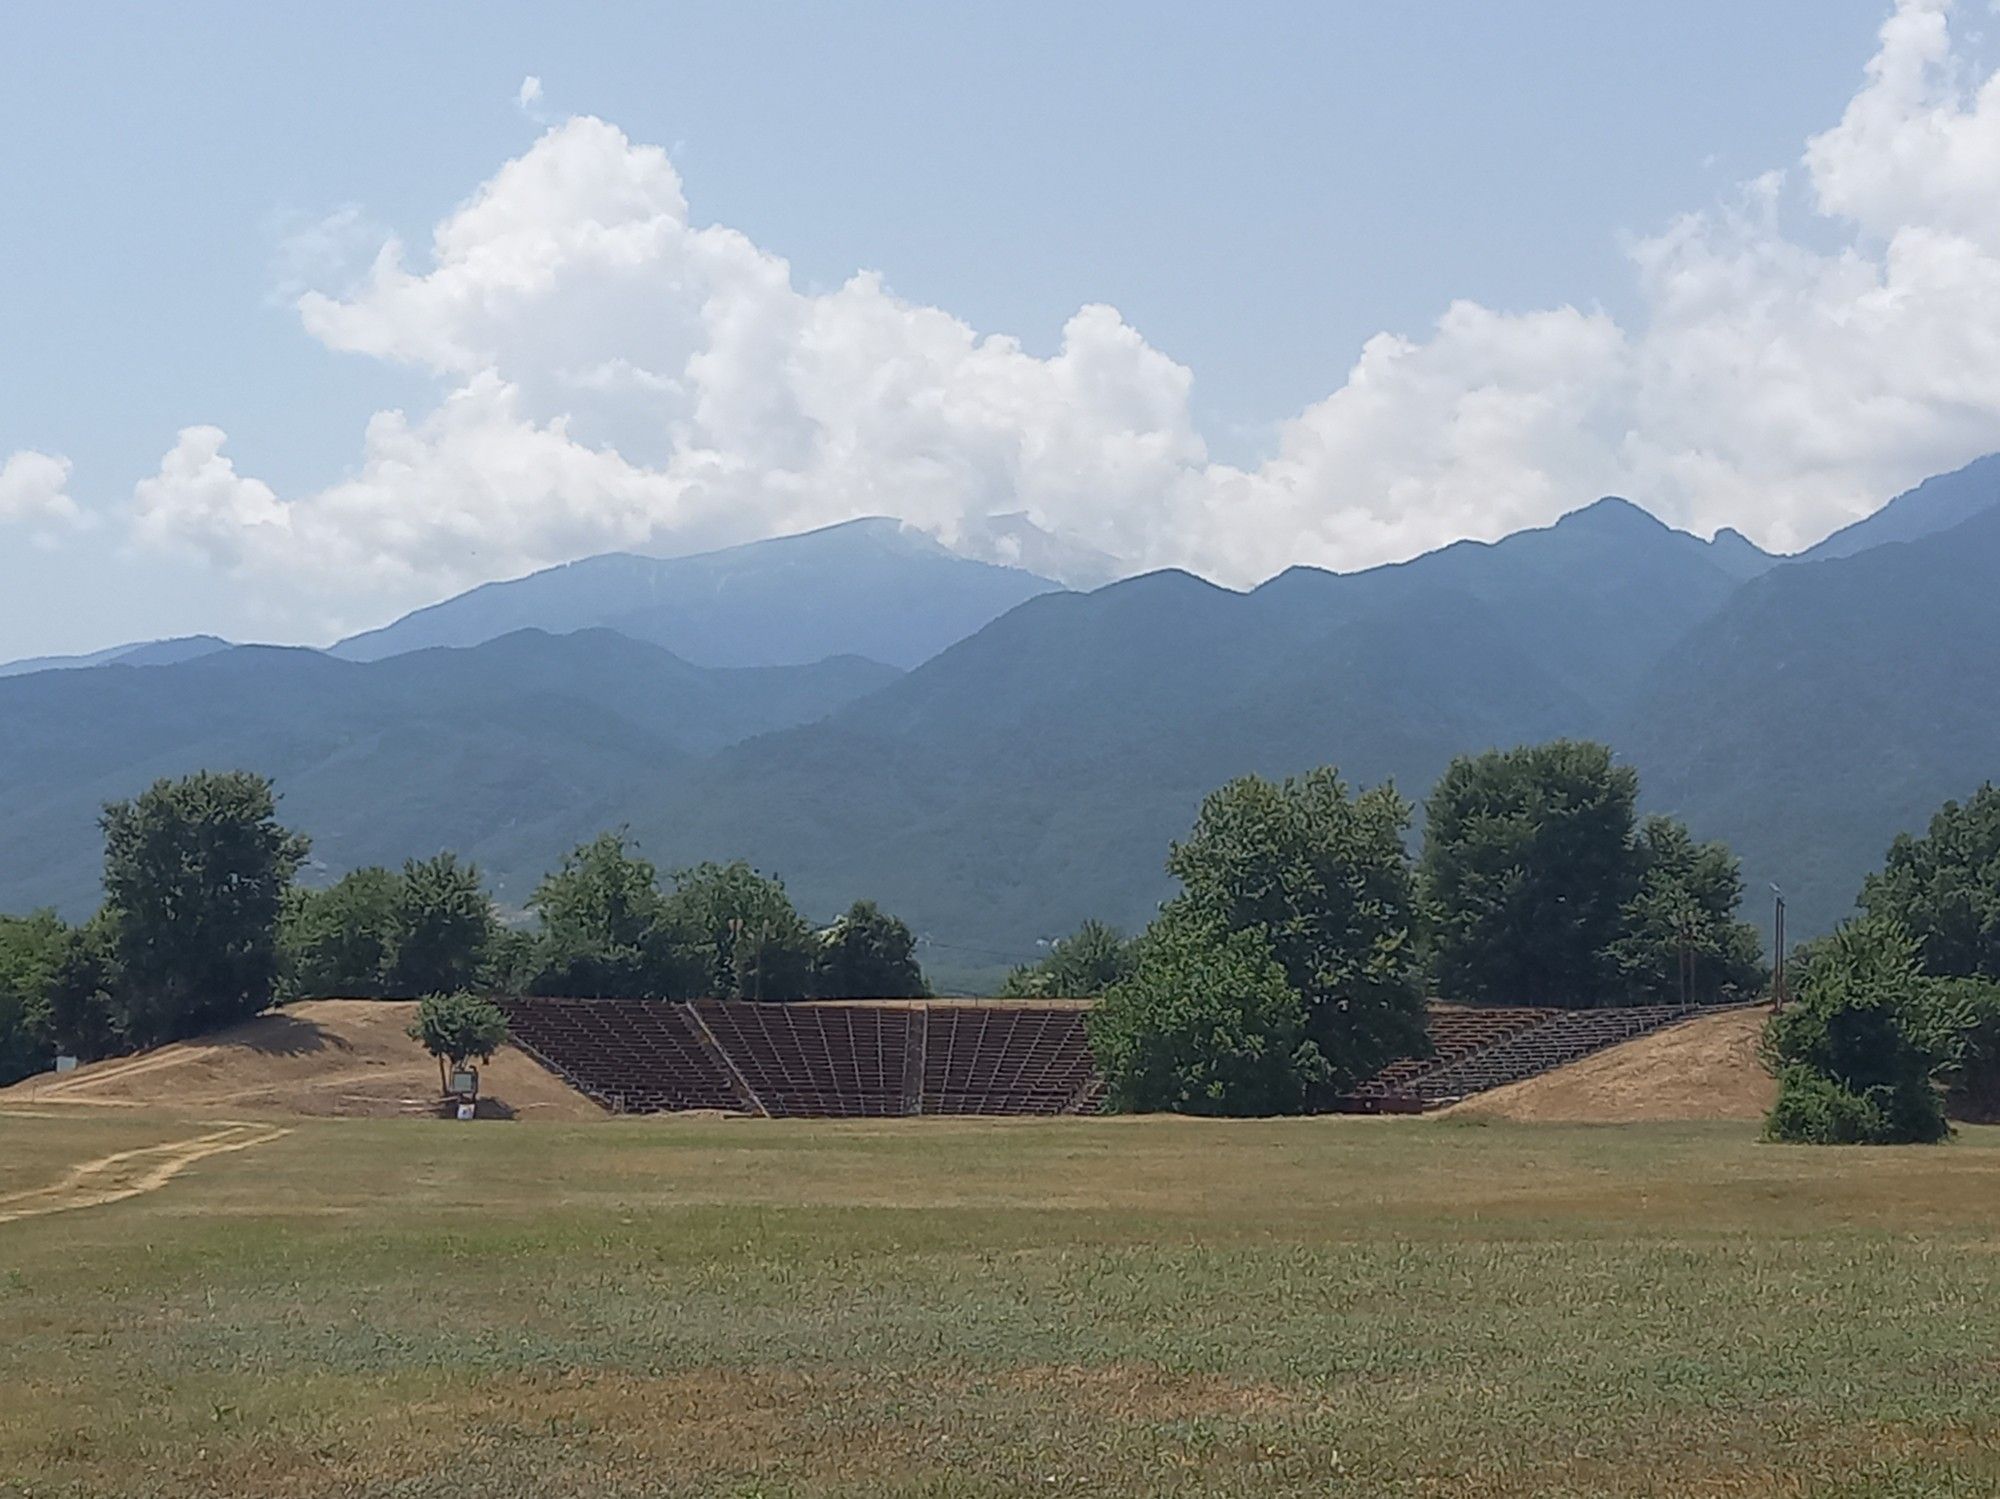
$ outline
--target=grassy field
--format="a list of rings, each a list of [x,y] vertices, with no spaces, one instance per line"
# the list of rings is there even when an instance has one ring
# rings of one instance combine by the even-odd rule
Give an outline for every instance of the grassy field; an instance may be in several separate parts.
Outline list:
[[[1970,1130],[1941,1150],[1820,1151],[1759,1145],[1750,1126],[1601,1128],[1403,1121],[788,1124],[726,1120],[529,1126],[319,1120],[219,1139],[220,1124],[128,1110],[0,1118],[0,1492],[10,1495],[1103,1495],[2000,1494],[2000,1130]],[[51,1212],[86,1190],[108,1200]]]

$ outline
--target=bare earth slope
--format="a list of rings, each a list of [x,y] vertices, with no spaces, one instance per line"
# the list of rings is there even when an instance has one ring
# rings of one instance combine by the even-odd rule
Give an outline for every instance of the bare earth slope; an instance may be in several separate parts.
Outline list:
[[[1701,1017],[1605,1050],[1537,1077],[1471,1098],[1447,1113],[1531,1122],[1620,1123],[1650,1121],[1753,1120],[1762,1118],[1775,1097],[1775,1084],[1759,1063],[1756,1046],[1769,1012],[1761,1007]]]
[[[323,1000],[294,1004],[209,1036],[86,1066],[64,1076],[44,1075],[0,1091],[0,1103],[147,1106],[291,1116],[378,1117],[424,1112],[438,1100],[437,1064],[404,1034],[417,1006],[405,1001]],[[482,1106],[523,1118],[576,1120],[604,1117],[600,1108],[509,1045],[481,1069]]]

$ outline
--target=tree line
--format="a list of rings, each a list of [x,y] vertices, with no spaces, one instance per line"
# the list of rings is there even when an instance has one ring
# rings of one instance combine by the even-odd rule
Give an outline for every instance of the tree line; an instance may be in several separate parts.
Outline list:
[[[1570,1006],[1756,999],[1768,983],[1755,930],[1737,918],[1743,882],[1736,857],[1669,818],[1638,816],[1638,777],[1600,745],[1562,741],[1457,759],[1426,801],[1420,851],[1409,852],[1415,808],[1388,785],[1354,792],[1331,767],[1282,781],[1246,776],[1212,792],[1166,862],[1181,888],[1136,939],[1092,921],[1008,978],[1006,993],[1101,997],[1088,1024],[1117,1106],[1227,1115],[1297,1112],[1428,1046],[1425,1000]],[[863,900],[823,929],[806,922],[778,882],[737,861],[662,874],[616,831],[576,847],[534,890],[526,926],[502,923],[475,867],[451,854],[352,872],[323,890],[298,883],[308,842],[280,824],[271,783],[237,771],[162,782],[104,812],[106,902],[91,920],[71,928],[48,912],[0,920],[0,1082],[43,1069],[56,1049],[93,1058],[202,1032],[254,1014],[275,997],[456,994],[469,990],[662,998],[909,997],[927,992],[908,926]],[[1923,836],[1900,836],[1859,895],[1860,918],[1791,955],[1792,1000],[1770,1021],[1763,1056],[1781,1085],[1768,1130],[1777,1139],[1854,1141],[1943,1139],[1947,1111],[2000,1116],[2000,790],[1943,807]]]
[[[781,884],[741,862],[704,864],[663,877],[620,833],[608,832],[570,852],[533,892],[529,926],[503,924],[475,866],[448,852],[391,869],[357,869],[323,890],[297,882],[310,843],[280,823],[272,783],[248,772],[202,773],[155,785],[104,810],[105,903],[90,920],[70,927],[49,911],[0,919],[0,1085],[45,1069],[56,1052],[92,1059],[199,1034],[253,1015],[277,998],[451,994],[475,990],[583,997],[694,998],[907,997],[927,993],[910,928],[869,901],[858,901],[831,925],[815,928],[796,910]]]
[[[1093,921],[1008,978],[1009,993],[1102,995],[1089,1020],[1094,1049],[1120,1108],[1223,1114],[1292,1113],[1349,1087],[1395,1059],[1425,1055],[1424,999],[1559,1006],[1749,1001],[1767,993],[1757,932],[1736,916],[1743,893],[1739,862],[1722,843],[1698,841],[1674,818],[1637,816],[1638,777],[1600,745],[1567,741],[1459,758],[1427,800],[1420,854],[1407,851],[1414,809],[1386,785],[1355,794],[1330,767],[1281,782],[1246,776],[1212,793],[1166,863],[1182,889],[1136,939]],[[2000,1114],[2000,793],[1986,787],[1968,806],[1947,805],[1924,838],[1900,837],[1860,895],[1864,918],[1794,954],[1794,1000],[1770,1020],[1763,1057],[1781,1085],[1768,1128],[1775,1139],[1914,1140],[1944,1137],[1946,1099],[1969,1116]]]
[[[1736,916],[1743,892],[1739,863],[1723,844],[1699,842],[1674,818],[1638,815],[1639,778],[1600,744],[1561,741],[1455,759],[1426,801],[1420,853],[1409,851],[1416,808],[1389,785],[1354,792],[1331,766],[1281,781],[1245,776],[1211,793],[1166,862],[1182,889],[1137,939],[1092,922],[1007,979],[1009,993],[1103,995],[1090,1020],[1093,1044],[1120,1107],[1208,1113],[1297,1112],[1429,1047],[1424,1008],[1430,994],[1465,1003],[1572,1006],[1725,1001],[1752,998],[1766,981],[1756,931]]]

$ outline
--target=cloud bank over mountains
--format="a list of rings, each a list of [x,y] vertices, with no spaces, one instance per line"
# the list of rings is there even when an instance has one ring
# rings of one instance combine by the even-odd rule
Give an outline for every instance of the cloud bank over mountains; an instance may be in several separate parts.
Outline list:
[[[1576,306],[1515,313],[1454,301],[1427,332],[1372,337],[1332,393],[1282,424],[1269,458],[1247,469],[1214,462],[1190,412],[1193,374],[1103,304],[1078,309],[1049,358],[903,298],[865,270],[830,292],[801,291],[782,257],[727,226],[697,224],[669,155],[591,116],[558,122],[437,225],[425,250],[390,239],[352,284],[299,297],[303,328],[323,345],[428,373],[440,392],[431,409],[377,413],[348,475],[316,493],[283,496],[233,465],[220,429],[191,426],[135,491],[131,527],[140,544],[195,550],[293,607],[302,628],[344,629],[484,579],[612,548],[693,550],[873,514],[895,514],[977,552],[983,518],[1006,511],[1140,566],[1182,565],[1227,583],[1248,584],[1296,561],[1345,569],[1404,558],[1463,536],[1493,538],[1615,492],[1697,532],[1733,524],[1775,550],[1805,546],[1918,479],[2000,447],[2000,80],[1974,77],[1951,33],[1949,0],[1900,0],[1843,118],[1805,144],[1799,161],[1629,247],[1642,312],[1630,325]],[[65,518],[61,462],[28,452],[9,459],[0,482],[0,524]]]

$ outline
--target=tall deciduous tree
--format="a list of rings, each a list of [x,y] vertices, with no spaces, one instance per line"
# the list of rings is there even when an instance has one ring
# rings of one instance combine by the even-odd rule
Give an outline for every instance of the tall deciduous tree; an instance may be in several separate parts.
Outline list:
[[[272,1000],[278,972],[278,922],[286,890],[307,849],[306,839],[279,826],[272,783],[247,772],[203,773],[176,781],[160,780],[134,800],[107,805],[101,821],[106,837],[105,886],[128,1039],[142,1045],[202,1031],[252,1015]]]
[[[288,895],[280,928],[287,993],[301,997],[378,997],[385,994],[395,955],[397,912],[402,899],[401,876],[378,866],[354,870],[325,890],[293,889]]]
[[[1093,919],[1085,921],[1074,934],[1056,941],[1041,962],[1017,967],[1010,972],[1001,991],[1004,997],[1093,998],[1132,972],[1136,959],[1134,943],[1106,924]]]
[[[743,861],[722,865],[707,863],[676,874],[666,905],[666,921],[678,941],[698,963],[706,993],[718,997],[776,1000],[801,998],[809,992],[814,949],[813,934],[793,906],[781,883],[758,873]]]
[[[54,953],[46,995],[47,1023],[51,1041],[58,1051],[89,1060],[113,1054],[128,1045],[125,1017],[117,994],[118,972],[113,925],[102,910],[92,921],[64,933]]]
[[[1735,917],[1743,893],[1740,863],[1721,842],[1697,843],[1680,821],[1652,815],[1639,828],[1635,850],[1641,871],[1638,892],[1622,911],[1622,932],[1610,949],[1621,997],[1635,1003],[1676,1003],[1684,997],[1698,1003],[1735,1002],[1754,999],[1766,981],[1758,932]]]
[[[18,918],[0,916],[0,1087],[47,1068],[53,1054],[48,1007],[49,991],[66,933],[63,923],[49,910]]]
[[[453,993],[472,987],[479,979],[497,923],[476,866],[461,862],[453,852],[443,852],[433,858],[404,864],[395,910],[393,955],[386,985],[390,992],[401,994]]]
[[[537,993],[572,996],[621,996],[672,999],[701,991],[703,970],[672,928],[654,865],[639,855],[622,834],[608,832],[566,854],[560,869],[544,879],[528,904],[541,918],[530,985]]]
[[[1296,1113],[1306,1106],[1310,1093],[1331,1076],[1327,1062],[1309,1035],[1307,1007],[1274,956],[1261,928],[1227,931],[1185,902],[1173,903],[1139,942],[1135,970],[1111,986],[1088,1019],[1092,1049],[1109,1086],[1112,1105],[1125,1111],[1247,1116]]]
[[[1935,814],[1924,837],[1898,836],[1890,849],[1883,870],[1867,878],[1860,899],[1867,913],[1896,922],[1915,939],[1921,968],[1930,976],[2000,978],[2000,789],[1987,783],[1967,803],[1949,802]]]
[[[1457,759],[1447,770],[1428,801],[1422,870],[1433,921],[1436,978],[1444,996],[1465,1001],[1569,1005],[1598,1004],[1616,991],[1617,978],[1610,954],[1623,929],[1623,912],[1639,891],[1643,869],[1633,837],[1638,778],[1601,744],[1563,741]]]
[[[1411,808],[1387,785],[1352,796],[1335,770],[1321,767],[1302,777],[1275,783],[1252,775],[1230,783],[1206,798],[1189,838],[1172,846],[1167,868],[1183,882],[1183,900],[1200,926],[1227,932],[1257,931],[1305,1008],[1308,1029],[1336,1085],[1364,1078],[1393,1060],[1428,1048],[1416,935],[1420,905],[1404,842]]]
[[[915,953],[915,939],[906,923],[880,910],[873,901],[856,901],[844,915],[818,933],[813,962],[813,992],[825,998],[889,998],[922,996],[929,992]]]

